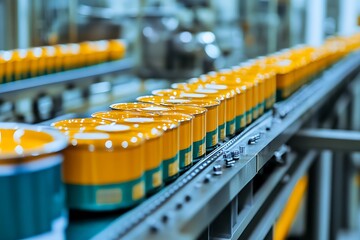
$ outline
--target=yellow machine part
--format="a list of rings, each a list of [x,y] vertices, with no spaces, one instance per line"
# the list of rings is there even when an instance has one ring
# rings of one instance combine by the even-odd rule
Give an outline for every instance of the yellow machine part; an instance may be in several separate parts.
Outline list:
[[[307,176],[303,176],[297,183],[284,208],[282,213],[280,215],[274,227],[274,232],[273,239],[276,240],[282,240],[286,238],[294,221],[300,207],[302,199],[303,199],[308,186],[308,178]]]

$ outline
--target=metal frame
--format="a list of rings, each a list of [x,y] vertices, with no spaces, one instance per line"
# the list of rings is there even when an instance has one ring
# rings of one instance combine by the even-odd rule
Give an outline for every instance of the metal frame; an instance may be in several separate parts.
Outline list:
[[[349,81],[353,72],[360,66],[360,54],[356,53],[337,64],[326,72],[317,80],[300,90],[286,101],[278,104],[273,115],[269,112],[256,121],[242,133],[221,146],[208,155],[180,178],[157,194],[139,206],[123,215],[93,239],[114,239],[118,238],[131,239],[194,239],[195,237],[208,235],[211,239],[213,231],[206,228],[225,210],[231,212],[236,205],[233,201],[243,189],[247,188],[254,178],[273,156],[275,152],[295,134],[303,124],[316,114],[319,109]],[[225,167],[222,155],[225,151],[233,151],[239,148],[246,149],[246,153],[231,167]],[[214,175],[212,170],[215,165],[219,165],[222,170],[222,175]],[[249,145],[249,139],[261,137],[254,145]],[[233,239],[234,229],[232,229],[230,235],[228,230],[226,236]],[[242,230],[236,231],[236,236],[241,236]],[[251,190],[245,191],[245,196],[249,196]],[[232,219],[229,223],[235,223]],[[265,236],[269,232],[263,232]],[[228,209],[229,203],[232,207]]]
[[[321,129],[305,129],[297,133],[291,140],[290,145],[297,148],[306,150],[310,149],[327,150],[349,152],[360,151],[360,132],[347,130]]]
[[[359,103],[359,98],[355,93],[352,97],[348,92],[345,92],[334,105],[334,109],[323,126],[327,128],[338,128],[336,129],[306,129],[299,132],[295,135],[289,143],[292,147],[303,150],[314,149],[321,151],[321,157],[313,167],[311,172],[312,184],[310,191],[311,206],[318,206],[323,210],[309,209],[309,215],[316,218],[316,220],[309,218],[309,225],[313,227],[308,231],[314,235],[307,237],[313,239],[338,239],[341,233],[359,235],[358,223],[358,198],[359,190],[355,183],[358,170],[354,161],[358,155],[353,152],[360,152],[360,131],[355,131],[356,127],[353,123],[358,120],[358,116],[352,112]],[[355,81],[349,86],[356,90],[356,86],[360,81]],[[354,129],[352,130],[343,130],[345,129]],[[321,181],[320,178],[326,179]]]
[[[257,215],[251,223],[250,229],[245,229],[241,236],[239,236],[242,239],[264,239],[269,231],[271,231],[273,226],[284,207],[297,182],[299,181],[302,176],[306,175],[309,168],[314,161],[317,155],[316,152],[313,151],[308,153],[302,158],[297,158],[297,160],[286,173],[283,177],[281,182],[277,183],[277,188],[272,190],[267,197],[266,202],[262,206],[263,209],[257,213]],[[232,239],[238,239],[238,236],[234,236]]]
[[[358,173],[358,169],[355,163],[358,156],[360,149],[360,134],[355,123],[359,117],[356,113],[356,107],[360,102],[357,94],[357,88],[360,86],[359,75],[357,79],[352,82],[341,96],[337,96],[337,100],[328,113],[323,123],[318,120],[320,124],[311,126],[307,129],[298,132],[289,143],[294,148],[303,150],[314,149],[320,151],[320,157],[311,168],[310,175],[310,184],[308,196],[309,202],[307,225],[309,226],[307,239],[337,239],[341,236],[358,236],[360,233],[358,227],[358,196],[359,192],[355,179]],[[324,129],[315,129],[312,127],[324,127]]]

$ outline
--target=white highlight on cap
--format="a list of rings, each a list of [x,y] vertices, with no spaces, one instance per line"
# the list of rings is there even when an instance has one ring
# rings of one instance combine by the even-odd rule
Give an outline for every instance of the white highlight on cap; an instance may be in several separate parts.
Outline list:
[[[96,130],[110,132],[117,132],[126,131],[130,129],[130,126],[119,124],[116,124],[112,125],[100,125],[95,127]]]
[[[211,84],[206,84],[205,87],[210,89],[221,90],[227,89],[227,86],[225,85]]]
[[[89,140],[94,139],[98,140],[103,139],[107,139],[109,138],[109,134],[103,133],[78,133],[74,134],[74,136],[75,139],[85,140]]]
[[[144,118],[141,117],[137,118],[128,118],[124,119],[125,122],[129,122],[133,123],[138,122],[136,123],[140,122],[144,123],[149,122],[154,122],[154,118]]]
[[[213,89],[198,89],[194,92],[199,93],[217,93],[217,91]]]
[[[186,99],[170,99],[165,101],[168,103],[185,103],[192,102],[190,100]]]
[[[283,60],[278,62],[277,61],[277,65],[282,67],[289,66],[291,64],[291,60]]]
[[[181,96],[183,97],[198,98],[202,98],[207,96],[205,94],[193,93],[182,93]]]
[[[169,109],[164,107],[152,106],[151,107],[141,108],[142,110],[151,111],[168,111]]]

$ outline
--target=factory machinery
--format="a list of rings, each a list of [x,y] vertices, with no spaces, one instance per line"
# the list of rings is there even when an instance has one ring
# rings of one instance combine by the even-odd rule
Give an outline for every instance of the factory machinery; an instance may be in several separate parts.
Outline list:
[[[357,107],[359,103],[357,76],[360,63],[360,52],[354,52],[323,72],[312,82],[302,87],[287,99],[279,102],[269,111],[248,126],[239,134],[219,146],[182,175],[178,179],[150,198],[114,221],[94,237],[94,239],[255,239],[283,239],[288,233],[307,190],[307,201],[304,220],[306,226],[297,234],[308,239],[336,239],[341,230],[356,230],[357,226],[356,180],[357,171],[354,163],[357,156],[352,154],[359,150],[359,133],[348,130],[355,128],[359,118]]]
[[[336,50],[331,54],[328,62],[320,65],[321,72],[306,81],[286,83],[284,88],[277,88],[278,102],[267,105],[267,111],[236,134],[219,143],[213,150],[209,151],[176,179],[132,208],[101,212],[69,211],[68,223],[53,232],[54,236],[65,236],[69,239],[258,239],[284,239],[289,233],[296,220],[299,229],[291,230],[292,235],[309,239],[336,239],[342,231],[356,231],[358,226],[357,217],[357,174],[356,161],[358,157],[354,152],[359,151],[360,141],[359,133],[351,130],[359,130],[360,88],[358,76],[360,64],[360,52],[356,51],[357,45],[356,37],[349,49]],[[1,97],[11,99],[18,93],[39,87],[43,88],[83,78],[126,70],[131,67],[125,60],[106,63],[108,72],[102,72],[100,65],[88,67],[88,73],[77,69],[4,84],[0,87]],[[46,125],[57,121],[53,119],[39,124]],[[58,148],[64,147],[64,142],[59,140]],[[61,119],[71,118],[75,115],[64,115]],[[316,67],[309,70],[310,74],[316,72]],[[93,111],[80,116],[89,117]],[[302,72],[297,76],[306,76],[307,72]],[[51,82],[44,81],[52,77]],[[51,133],[56,137],[58,133]],[[272,96],[270,91],[268,97]]]

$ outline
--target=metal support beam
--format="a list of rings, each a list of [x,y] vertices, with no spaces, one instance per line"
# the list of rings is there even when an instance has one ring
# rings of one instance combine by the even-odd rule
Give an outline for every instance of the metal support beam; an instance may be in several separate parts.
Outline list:
[[[341,4],[339,4],[340,9],[339,10],[339,34],[345,36],[347,36],[352,34],[356,32],[357,26],[357,16],[358,12],[357,4],[357,0],[341,0]]]
[[[303,149],[331,150],[323,152],[322,157],[315,165],[322,164],[331,164],[331,159],[334,159],[332,190],[331,215],[330,229],[321,228],[325,231],[317,231],[313,229],[309,229],[308,233],[317,232],[321,235],[307,236],[312,239],[328,239],[323,235],[329,233],[330,239],[337,239],[337,234],[341,229],[349,231],[355,230],[358,225],[356,217],[357,209],[357,189],[355,185],[356,169],[353,163],[348,157],[353,152],[360,152],[360,131],[358,131],[323,129],[305,129],[296,134],[289,143],[294,148]],[[343,128],[347,128],[347,111],[338,113],[338,127]],[[319,175],[325,177],[330,171],[319,173],[325,169],[330,169],[331,167],[317,167],[313,175],[315,182]],[[314,219],[308,219],[310,221],[320,222],[320,219],[329,219],[320,212],[313,217],[322,216],[315,221]],[[328,206],[329,203],[323,200],[321,205],[320,201],[314,206],[319,206],[323,209],[322,213],[327,212],[324,206],[324,202]],[[329,195],[324,193],[318,194],[315,193],[313,201]],[[314,187],[318,190],[323,191],[329,187]],[[331,182],[329,180],[322,183]],[[321,226],[327,223],[322,223]],[[315,225],[310,223],[309,225]]]
[[[285,180],[277,195],[269,202],[265,203],[264,211],[258,214],[260,217],[255,225],[254,223],[248,233],[246,230],[240,239],[266,239],[267,234],[271,229],[273,224],[279,216],[295,186],[299,179],[305,175],[314,161],[317,155],[315,151],[310,151],[299,161],[297,165],[290,169],[289,174],[289,178],[287,182]]]
[[[355,152],[360,151],[360,132],[354,131],[344,130],[322,129],[306,129],[298,132],[290,141],[290,145],[298,149],[317,149],[337,151],[346,152]]]
[[[317,46],[321,45],[324,39],[325,35],[325,25],[324,27],[325,22],[326,0],[317,0],[315,1],[311,0],[307,0],[306,5],[306,19],[305,40],[306,44]]]
[[[331,195],[331,188],[332,172],[331,174],[332,166],[332,153],[328,151],[323,151],[317,158],[313,165],[311,167],[309,173],[309,182],[308,197],[307,221],[306,226],[307,235],[305,239],[329,239],[330,232],[330,225],[331,201],[330,203]]]

